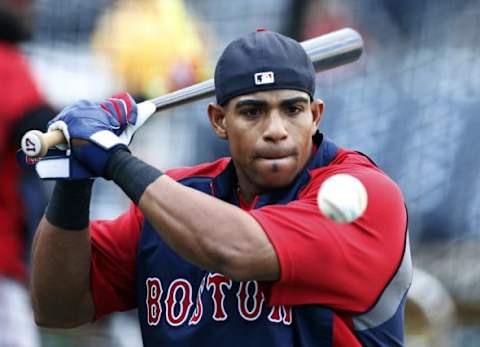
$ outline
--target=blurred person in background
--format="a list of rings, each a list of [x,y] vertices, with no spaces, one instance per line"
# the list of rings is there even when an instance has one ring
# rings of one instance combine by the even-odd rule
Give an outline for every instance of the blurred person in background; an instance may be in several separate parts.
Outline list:
[[[95,51],[105,56],[111,63],[114,75],[120,78],[120,82],[137,100],[156,97],[165,93],[179,89],[207,79],[210,75],[210,68],[207,61],[205,42],[200,39],[200,33],[197,21],[188,13],[182,0],[142,0],[138,1],[126,0],[120,0],[100,19],[93,36],[93,46]],[[128,23],[134,25],[124,25]]]
[[[29,129],[44,129],[47,122],[53,113],[47,105],[33,78],[26,59],[22,53],[19,44],[29,38],[31,21],[31,0],[0,0],[0,95],[2,95],[2,106],[0,110],[0,178],[2,185],[0,191],[0,346],[18,346],[33,347],[38,346],[39,342],[37,331],[32,320],[32,312],[26,285],[28,272],[26,264],[28,244],[31,237],[28,232],[34,228],[44,210],[46,199],[41,183],[32,173],[21,173],[16,163],[16,154],[22,134]]]

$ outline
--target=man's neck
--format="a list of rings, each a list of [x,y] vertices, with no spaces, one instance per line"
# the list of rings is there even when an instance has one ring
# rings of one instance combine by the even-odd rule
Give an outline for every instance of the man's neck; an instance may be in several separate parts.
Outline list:
[[[245,203],[250,204],[255,198],[255,197],[264,193],[264,191],[259,189],[259,188],[247,183],[248,184],[243,184],[239,182],[237,188],[237,192],[242,199]]]

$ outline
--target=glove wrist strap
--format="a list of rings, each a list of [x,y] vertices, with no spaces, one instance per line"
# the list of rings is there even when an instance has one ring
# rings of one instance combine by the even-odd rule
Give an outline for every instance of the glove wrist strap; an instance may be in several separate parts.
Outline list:
[[[50,201],[45,212],[45,216],[49,223],[60,228],[70,230],[82,230],[88,227],[89,223],[90,197],[91,198],[92,187],[94,180],[87,179],[85,180],[69,181],[65,180],[56,182]]]
[[[114,181],[126,194],[137,206],[141,197],[148,186],[158,178],[163,175],[163,172],[147,164],[133,155],[125,148],[118,148],[111,156],[106,165],[105,174],[105,178]]]

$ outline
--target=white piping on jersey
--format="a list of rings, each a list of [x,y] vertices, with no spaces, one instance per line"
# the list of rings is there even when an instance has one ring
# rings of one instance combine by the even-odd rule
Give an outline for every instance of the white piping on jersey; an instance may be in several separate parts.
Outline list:
[[[381,295],[376,304],[368,312],[353,317],[354,330],[360,331],[374,328],[380,325],[392,317],[398,309],[411,284],[413,271],[410,251],[408,231],[407,232],[405,249],[401,264],[396,273]]]

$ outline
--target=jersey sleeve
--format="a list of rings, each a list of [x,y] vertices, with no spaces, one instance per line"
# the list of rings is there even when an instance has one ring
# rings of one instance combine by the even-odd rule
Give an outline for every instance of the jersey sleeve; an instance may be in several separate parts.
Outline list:
[[[269,304],[274,305],[283,304],[287,305],[320,304],[334,309],[360,313],[369,309],[375,302],[399,267],[403,255],[406,239],[407,217],[402,195],[396,184],[378,169],[359,166],[334,170],[325,173],[325,168],[312,172],[312,181],[300,195],[299,199],[284,205],[271,205],[249,212],[259,222],[273,244],[279,261],[281,274],[279,280],[271,285],[269,292]],[[356,177],[365,185],[368,195],[368,204],[365,213],[353,223],[339,224],[328,219],[321,214],[317,205],[317,193],[322,182],[335,173],[347,173]]]
[[[135,268],[136,254],[143,218],[141,212],[132,204],[129,210],[114,220],[100,220],[92,222],[90,227],[91,233],[92,260],[91,271],[91,287],[95,308],[95,319],[98,319],[111,312],[128,310],[135,307]]]

